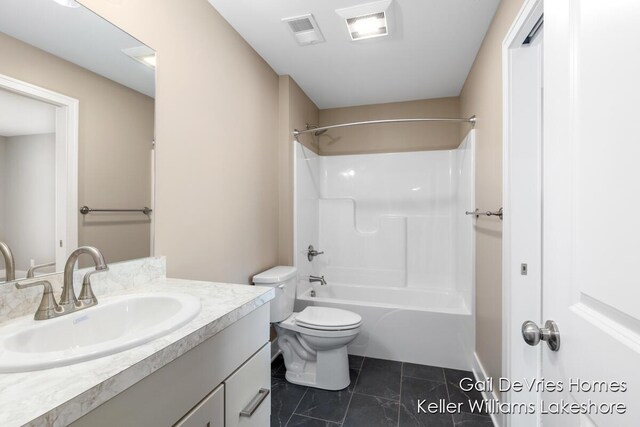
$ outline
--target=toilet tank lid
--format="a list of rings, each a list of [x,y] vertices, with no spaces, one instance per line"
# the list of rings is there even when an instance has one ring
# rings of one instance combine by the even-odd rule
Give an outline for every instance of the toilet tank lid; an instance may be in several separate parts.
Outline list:
[[[268,270],[253,276],[253,283],[258,284],[272,284],[284,282],[292,278],[296,275],[297,271],[296,267],[288,266],[277,266]]]

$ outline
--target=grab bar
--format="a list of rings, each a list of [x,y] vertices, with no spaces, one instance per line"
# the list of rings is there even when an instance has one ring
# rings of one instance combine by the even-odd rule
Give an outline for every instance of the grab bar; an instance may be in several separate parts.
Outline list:
[[[502,206],[499,210],[494,212],[490,211],[481,211],[478,209],[473,210],[475,211],[467,211],[466,210],[465,215],[475,215],[477,219],[480,215],[491,217],[489,216],[495,216],[499,217],[500,220],[503,220],[503,210]]]
[[[94,209],[87,206],[82,206],[79,210],[81,214],[85,215],[92,212],[140,212],[148,216],[153,210],[151,208],[145,207],[141,209]]]

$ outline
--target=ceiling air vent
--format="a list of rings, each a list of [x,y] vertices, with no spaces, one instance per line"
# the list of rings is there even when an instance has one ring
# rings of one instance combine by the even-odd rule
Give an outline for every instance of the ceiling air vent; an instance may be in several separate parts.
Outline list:
[[[308,14],[284,19],[282,21],[289,25],[288,26],[298,44],[302,46],[320,43],[324,42],[325,40],[312,14]]]

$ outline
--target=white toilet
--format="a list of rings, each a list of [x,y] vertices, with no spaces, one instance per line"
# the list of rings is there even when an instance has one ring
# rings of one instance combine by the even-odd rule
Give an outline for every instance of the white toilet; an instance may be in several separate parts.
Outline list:
[[[346,388],[350,382],[348,363],[347,345],[356,338],[360,330],[361,316],[352,312],[334,308],[311,306],[298,313],[293,313],[297,280],[297,271],[295,267],[277,266],[253,277],[253,283],[257,286],[266,286],[275,288],[275,297],[271,302],[271,321],[275,326],[278,337],[277,342],[283,353],[286,371],[286,379],[292,383],[329,390],[340,390]]]

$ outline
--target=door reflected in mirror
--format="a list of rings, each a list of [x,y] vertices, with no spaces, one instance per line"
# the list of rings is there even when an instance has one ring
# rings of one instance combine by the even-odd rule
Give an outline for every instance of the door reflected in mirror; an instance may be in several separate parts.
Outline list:
[[[100,248],[109,263],[150,256],[152,247],[153,203],[152,199],[155,77],[155,51],[84,7],[66,7],[51,0],[0,0],[0,163],[0,242],[4,242],[0,264],[0,283],[8,277],[18,279],[61,271],[68,254],[79,246],[88,245]]]

